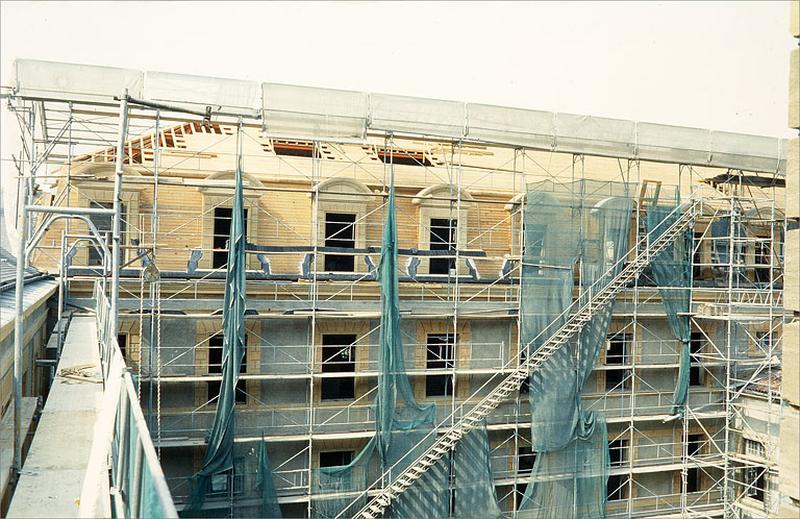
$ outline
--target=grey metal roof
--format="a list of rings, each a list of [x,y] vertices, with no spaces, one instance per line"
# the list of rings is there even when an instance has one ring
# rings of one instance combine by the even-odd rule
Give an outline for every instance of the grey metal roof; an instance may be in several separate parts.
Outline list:
[[[0,204],[0,294],[7,292],[15,285],[16,275],[16,257],[12,251],[13,244],[11,244],[6,229],[6,222],[4,214],[4,208]],[[41,278],[42,273],[35,268],[29,267],[24,270],[24,275],[25,279]],[[12,310],[13,308],[13,299],[12,301]]]
[[[16,257],[8,250],[11,246],[6,230],[6,225],[2,205],[0,205],[0,330],[15,320],[15,293],[13,289],[16,283]],[[51,294],[57,288],[57,280],[43,278],[42,272],[32,268],[26,268],[24,272],[25,283],[23,293],[23,311],[39,304]]]

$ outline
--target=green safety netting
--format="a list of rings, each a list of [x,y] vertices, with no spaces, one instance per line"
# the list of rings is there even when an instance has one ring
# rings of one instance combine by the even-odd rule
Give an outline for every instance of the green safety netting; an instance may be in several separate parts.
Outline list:
[[[256,486],[259,492],[260,502],[260,517],[265,518],[279,518],[283,516],[279,505],[277,501],[277,494],[272,473],[271,466],[264,439],[259,443],[258,462]]]
[[[746,248],[743,238],[745,234],[745,228],[737,218],[733,220],[729,215],[713,220],[710,226],[710,232],[712,244],[712,255],[714,266],[712,270],[718,282],[728,284],[728,274],[732,270],[733,286],[738,287],[746,280],[744,267]]]
[[[683,417],[688,394],[690,371],[690,350],[691,328],[690,316],[692,268],[691,263],[692,239],[691,230],[688,230],[654,258],[649,266],[659,288],[659,292],[673,336],[681,343],[679,369],[673,397],[673,406],[672,413]],[[656,239],[680,218],[681,214],[678,204],[668,202],[648,207],[646,220],[648,232],[651,236],[651,241]]]
[[[246,271],[245,255],[246,241],[244,230],[244,206],[241,168],[237,165],[235,176],[235,190],[230,230],[223,312],[223,330],[222,381],[216,405],[215,418],[201,469],[190,480],[190,497],[181,515],[185,517],[200,517],[207,496],[211,491],[211,477],[222,475],[229,478],[228,486],[232,484],[234,463],[235,394],[245,348],[245,324],[244,319],[246,299],[245,289]],[[270,502],[269,508],[280,518],[280,510],[274,490],[274,484],[262,486],[262,502]],[[272,475],[261,474],[265,478]],[[266,450],[262,454],[266,459]]]
[[[314,477],[314,510],[318,517],[334,517],[340,514],[352,515],[368,502],[364,491],[380,474],[389,471],[386,479],[390,480],[401,472],[433,443],[435,436],[432,432],[435,425],[435,404],[422,405],[417,402],[405,370],[400,324],[396,234],[395,194],[392,181],[387,202],[379,275],[381,286],[381,320],[379,344],[380,359],[376,408],[376,434],[347,466],[319,468]],[[430,494],[437,496],[441,487],[447,492],[447,471],[433,470],[427,476],[428,484],[414,487],[425,487],[425,496],[420,495],[420,489],[411,489],[392,505],[390,513],[393,517],[413,517],[430,516],[433,504],[436,500]]]
[[[613,279],[623,267],[622,259],[626,256],[632,209],[628,184],[582,180],[569,184],[558,184],[547,181],[529,185],[524,214],[525,248],[523,254],[521,308],[523,354],[531,355],[567,320],[573,300],[574,278],[578,270],[580,291],[578,305],[583,304]],[[526,518],[573,517],[605,517],[609,461],[606,423],[601,415],[581,409],[580,393],[605,342],[612,313],[612,304],[598,310],[577,338],[561,346],[542,367],[531,375],[528,393],[532,416],[532,450],[537,453],[529,484],[517,515]]]
[[[477,517],[489,519],[495,519],[504,517],[498,504],[490,461],[490,448],[485,421],[481,426],[467,433],[457,445],[453,455],[454,495],[453,518],[466,518]]]

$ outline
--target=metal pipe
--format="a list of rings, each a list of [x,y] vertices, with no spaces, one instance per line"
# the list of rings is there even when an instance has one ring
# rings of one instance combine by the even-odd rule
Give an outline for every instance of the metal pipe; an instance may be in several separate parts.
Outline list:
[[[13,468],[16,475],[20,473],[22,466],[22,448],[21,419],[22,397],[22,352],[24,336],[23,320],[24,316],[23,305],[24,279],[24,271],[26,260],[27,214],[25,206],[27,187],[27,180],[24,176],[19,178],[18,195],[19,220],[17,225],[18,233],[18,245],[16,263],[15,296],[15,327],[14,350],[13,388],[14,404],[14,439]]]
[[[114,214],[113,221],[113,242],[111,272],[112,272],[110,322],[110,336],[116,339],[118,327],[118,319],[117,312],[119,296],[120,254],[121,230],[122,177],[124,164],[125,144],[127,129],[128,106],[127,89],[120,101],[119,112],[119,131],[116,152],[115,175],[113,207]]]
[[[80,207],[56,207],[48,206],[28,205],[24,207],[28,211],[46,213],[65,214],[70,215],[85,214],[114,215],[115,209]]]
[[[66,263],[65,259],[66,249],[66,230],[62,230],[60,253],[59,286],[58,296],[57,319],[58,325],[57,358],[60,358],[63,345],[64,334],[63,313],[65,300],[66,280]]]

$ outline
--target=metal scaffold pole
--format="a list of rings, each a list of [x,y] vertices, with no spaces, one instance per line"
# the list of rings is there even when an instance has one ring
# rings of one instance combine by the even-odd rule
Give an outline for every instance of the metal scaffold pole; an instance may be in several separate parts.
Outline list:
[[[118,316],[119,282],[121,262],[120,250],[121,240],[122,176],[123,172],[125,155],[125,142],[127,130],[128,110],[128,94],[126,90],[120,99],[119,122],[119,127],[115,161],[115,176],[113,206],[113,241],[111,270],[112,276],[110,317],[111,321],[110,330],[111,336],[116,338],[118,330]]]
[[[23,303],[24,281],[24,271],[26,259],[27,219],[26,201],[27,179],[20,176],[19,181],[18,212],[19,218],[17,227],[18,231],[18,249],[16,261],[15,300],[15,327],[14,350],[14,370],[13,374],[14,394],[14,451],[13,468],[18,475],[22,467],[22,433],[21,428],[22,394],[22,354],[24,335],[23,322],[24,318]]]

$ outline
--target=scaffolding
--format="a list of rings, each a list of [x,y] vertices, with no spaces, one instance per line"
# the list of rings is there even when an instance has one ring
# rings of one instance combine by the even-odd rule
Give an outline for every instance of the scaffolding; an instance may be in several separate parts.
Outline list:
[[[315,486],[322,452],[358,451],[374,433],[378,364],[378,286],[375,275],[390,176],[397,180],[400,290],[409,377],[420,395],[435,394],[439,438],[448,438],[506,379],[514,382],[486,412],[492,470],[500,509],[514,517],[531,476],[530,410],[519,390],[536,357],[521,357],[520,278],[523,244],[522,216],[529,184],[547,179],[562,186],[589,179],[633,184],[632,244],[646,234],[644,210],[672,186],[682,197],[693,228],[691,307],[691,385],[683,419],[671,412],[680,343],[667,334],[659,289],[645,262],[633,269],[640,246],[625,257],[629,277],[619,280],[608,343],[581,398],[586,408],[606,416],[612,460],[607,516],[733,517],[771,466],[740,453],[749,427],[742,396],[758,386],[770,402],[778,393],[782,324],[782,244],[785,233],[782,142],[776,139],[499,107],[94,67],[21,61],[15,88],[2,92],[21,127],[22,153],[17,158],[22,249],[31,264],[60,274],[59,313],[67,304],[94,307],[96,280],[109,298],[108,336],[126,336],[125,354],[153,441],[179,510],[188,495],[188,475],[212,425],[214,397],[202,394],[222,378],[212,370],[212,344],[220,329],[225,272],[214,256],[225,250],[224,213],[233,193],[232,172],[238,160],[243,164],[248,225],[247,357],[235,442],[244,467],[220,483],[205,508],[236,516],[250,515],[258,504],[252,458],[265,440],[284,515],[317,516]],[[397,480],[370,473],[368,498],[385,495]],[[353,384],[350,397],[329,401],[321,392]],[[331,345],[322,342],[327,334],[356,335],[356,343]],[[780,424],[780,407],[768,406],[767,427]],[[343,273],[335,262],[342,256],[352,262]],[[241,148],[232,145],[239,125],[243,128]],[[352,220],[337,221],[328,214],[356,214]],[[190,329],[190,345],[177,335]]]

